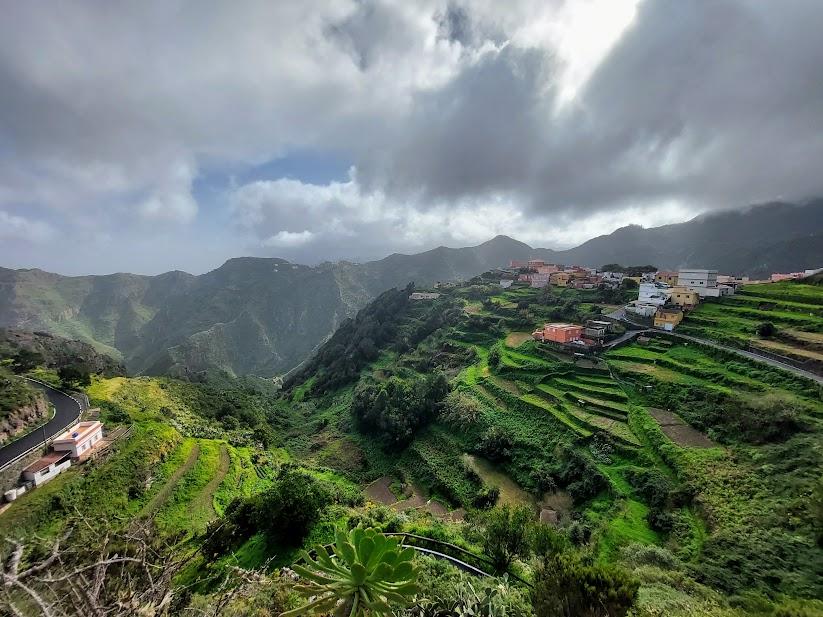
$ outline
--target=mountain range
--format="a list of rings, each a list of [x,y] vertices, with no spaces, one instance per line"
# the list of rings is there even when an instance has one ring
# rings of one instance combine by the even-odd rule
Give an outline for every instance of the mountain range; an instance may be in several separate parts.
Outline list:
[[[154,276],[119,273],[110,275],[69,277],[33,269],[0,269],[0,326],[50,333],[87,342],[123,363],[131,373],[168,374],[186,377],[211,370],[270,376],[288,371],[306,359],[340,324],[382,291],[413,281],[422,286],[439,281],[467,279],[486,270],[506,265],[510,259],[540,258],[557,263],[597,266],[607,263],[652,264],[664,270],[685,266],[714,268],[726,273],[763,276],[775,271],[788,271],[823,266],[823,198],[800,205],[774,203],[698,217],[688,222],[647,229],[631,225],[563,251],[532,247],[503,235],[474,247],[436,249],[412,255],[397,254],[362,264],[339,262],[310,267],[275,258],[233,258],[209,273],[196,276],[178,270]]]

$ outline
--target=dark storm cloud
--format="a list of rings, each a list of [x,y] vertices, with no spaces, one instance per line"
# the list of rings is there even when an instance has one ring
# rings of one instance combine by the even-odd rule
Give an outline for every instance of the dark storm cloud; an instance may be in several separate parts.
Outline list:
[[[632,20],[633,1],[434,0],[406,3],[386,0],[216,3],[183,1],[119,5],[10,3],[0,26],[0,264],[61,268],[65,258],[52,239],[64,232],[92,247],[75,254],[76,270],[100,268],[92,256],[104,248],[123,270],[151,234],[166,233],[168,251],[146,252],[140,264],[146,270],[176,267],[182,254],[196,265],[208,236],[211,266],[218,255],[256,252],[318,259],[473,243],[502,232],[541,244],[571,244],[630,222],[650,225],[683,220],[698,212],[783,197],[789,200],[823,193],[823,55],[823,3],[816,1],[641,1]],[[262,178],[259,182],[209,181],[270,163],[297,151],[341,153],[352,166],[349,177],[314,185],[305,178]],[[212,189],[210,204],[201,203],[196,184],[203,179]],[[616,9],[629,18],[607,34]]]
[[[397,128],[383,149],[370,151],[358,164],[363,181],[404,199],[417,192],[428,202],[499,192],[510,194],[538,212],[574,211],[582,214],[668,199],[689,202],[702,209],[731,207],[776,196],[803,197],[823,191],[818,167],[823,151],[823,47],[816,24],[823,23],[823,4],[818,2],[760,3],[730,2],[690,3],[671,0],[643,3],[634,23],[573,101],[562,106],[557,99],[555,62],[542,51],[511,46],[485,54],[439,90],[419,94],[407,123]]]

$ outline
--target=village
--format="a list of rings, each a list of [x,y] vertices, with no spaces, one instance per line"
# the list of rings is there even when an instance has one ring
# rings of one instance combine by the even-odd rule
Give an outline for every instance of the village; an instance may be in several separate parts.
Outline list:
[[[620,324],[671,332],[682,322],[685,316],[703,301],[732,296],[741,285],[777,282],[800,279],[821,272],[823,268],[811,269],[800,272],[770,274],[769,278],[760,280],[731,275],[723,275],[712,269],[683,268],[676,271],[656,270],[650,267],[630,269],[631,274],[621,271],[547,263],[540,259],[510,260],[508,267],[494,271],[501,288],[508,289],[517,283],[539,289],[549,287],[584,290],[607,289],[637,290],[637,297],[615,311],[605,314],[599,319],[587,319],[583,324],[567,323],[546,323],[531,334],[534,340],[572,352],[591,352],[614,344],[625,329]],[[441,295],[436,291],[415,291],[410,296],[411,300],[435,300]],[[438,282],[434,287],[442,290],[461,285],[461,282]]]

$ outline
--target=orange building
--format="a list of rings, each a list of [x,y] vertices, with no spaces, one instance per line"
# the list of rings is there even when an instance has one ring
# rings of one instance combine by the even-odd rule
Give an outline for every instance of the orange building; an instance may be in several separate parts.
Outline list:
[[[583,327],[579,325],[564,323],[555,323],[551,324],[545,324],[542,329],[533,332],[533,339],[545,342],[568,343],[580,339],[583,332]]]

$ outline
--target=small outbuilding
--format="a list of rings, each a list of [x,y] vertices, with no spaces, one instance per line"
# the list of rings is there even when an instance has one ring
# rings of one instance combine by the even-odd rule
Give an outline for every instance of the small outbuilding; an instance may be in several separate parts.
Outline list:
[[[66,469],[71,466],[71,461],[67,452],[62,452],[52,451],[39,459],[27,467],[22,472],[22,476],[24,481],[33,483],[35,487],[39,486],[52,479]]]

